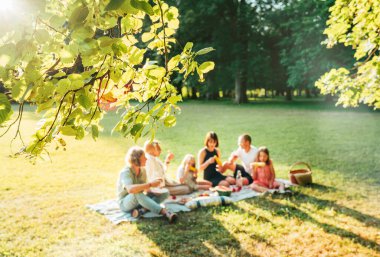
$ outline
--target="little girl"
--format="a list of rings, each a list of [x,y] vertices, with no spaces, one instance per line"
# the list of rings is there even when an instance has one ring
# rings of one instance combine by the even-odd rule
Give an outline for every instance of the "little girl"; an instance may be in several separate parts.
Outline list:
[[[271,189],[280,189],[280,192],[284,192],[284,184],[275,181],[275,172],[273,166],[273,162],[270,160],[268,148],[264,147],[260,147],[258,151],[253,170],[253,178],[254,182],[249,186],[254,190],[260,192],[265,192]]]
[[[208,190],[212,185],[212,183],[208,181],[197,181],[197,170],[195,167],[195,159],[193,155],[189,154],[187,154],[184,158],[182,162],[177,171],[177,180],[179,180],[181,184],[185,184],[189,186],[193,191],[196,190]]]

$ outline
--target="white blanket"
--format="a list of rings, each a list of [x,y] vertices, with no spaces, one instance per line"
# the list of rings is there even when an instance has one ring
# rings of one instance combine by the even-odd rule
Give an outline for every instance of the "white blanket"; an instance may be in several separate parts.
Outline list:
[[[130,222],[138,220],[137,218],[133,218],[130,213],[128,213],[121,211],[115,198],[106,201],[95,204],[90,205],[86,205],[86,207],[103,215],[113,223],[116,225],[122,222]],[[171,199],[164,201],[163,205],[169,210],[173,212],[187,212],[192,210],[185,206],[178,203],[182,198],[197,197],[201,192],[195,192],[189,195],[177,196],[175,200]],[[256,192],[252,190],[246,185],[241,191],[232,193],[230,198],[235,202],[254,197],[261,195],[261,193]],[[149,212],[142,217],[147,218],[161,217],[161,215],[156,214]],[[275,179],[279,182],[283,183],[287,186],[294,186],[288,180],[280,179]],[[270,192],[274,192],[277,190],[270,190]]]

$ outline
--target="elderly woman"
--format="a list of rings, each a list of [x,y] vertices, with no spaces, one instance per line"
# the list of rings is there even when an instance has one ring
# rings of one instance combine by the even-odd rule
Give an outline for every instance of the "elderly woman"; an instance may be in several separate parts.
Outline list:
[[[125,159],[126,163],[126,167],[121,170],[117,184],[118,200],[121,210],[131,213],[133,217],[138,217],[149,211],[166,216],[171,224],[173,222],[177,219],[177,215],[168,211],[160,206],[160,203],[164,201],[169,195],[168,193],[154,194],[150,192],[150,188],[160,186],[161,180],[159,179],[146,183],[146,172],[144,168],[147,159],[142,148],[136,146],[129,149]]]

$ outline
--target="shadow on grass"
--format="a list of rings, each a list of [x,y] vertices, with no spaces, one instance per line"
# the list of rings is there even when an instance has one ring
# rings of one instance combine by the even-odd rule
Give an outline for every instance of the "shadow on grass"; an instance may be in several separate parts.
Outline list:
[[[314,183],[312,184],[307,186],[307,187],[312,189],[317,190],[324,193],[334,192],[338,191],[335,187],[327,186],[322,184]]]
[[[336,203],[335,201],[320,199],[319,198],[301,193],[298,193],[296,197],[289,198],[289,200],[297,205],[304,203],[311,203],[319,209],[333,208],[335,212],[348,216],[352,217],[358,221],[363,223],[367,226],[371,226],[375,228],[380,228],[380,219],[360,212],[354,209],[352,209]]]
[[[274,201],[269,198],[254,198],[252,203],[257,207],[268,210],[274,214],[282,217],[288,219],[297,218],[303,221],[309,222],[314,224],[318,226],[323,229],[326,233],[334,234],[343,238],[347,238],[353,240],[353,242],[357,243],[369,249],[373,249],[380,252],[380,245],[376,242],[362,237],[354,233],[338,227],[318,221],[312,217],[307,213],[293,206],[286,204],[279,203]],[[356,211],[336,204],[330,201],[324,200],[319,199],[311,196],[302,194],[301,193],[287,199],[292,202],[297,206],[303,203],[311,203],[322,209],[322,208],[326,208],[326,204],[330,204],[331,206],[340,207],[341,209],[347,211],[341,212],[347,215],[350,214],[355,218],[360,219],[374,218]],[[277,198],[281,198],[281,196],[273,196],[273,199]]]
[[[172,225],[168,224],[163,218],[152,220],[143,220],[137,223],[137,228],[153,241],[165,255],[170,256],[256,256],[249,253],[241,247],[240,243],[225,227],[221,222],[213,217],[213,213],[223,212],[223,207],[206,208],[186,213],[180,213],[176,224]],[[160,254],[150,252],[151,255],[160,256]],[[255,238],[260,241],[265,239]]]

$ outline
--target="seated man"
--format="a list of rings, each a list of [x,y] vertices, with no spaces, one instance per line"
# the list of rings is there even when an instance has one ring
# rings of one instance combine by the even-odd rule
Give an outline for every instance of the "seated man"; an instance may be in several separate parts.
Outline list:
[[[153,181],[156,179],[162,179],[160,186],[168,189],[171,195],[179,195],[188,194],[192,192],[191,188],[189,186],[181,184],[169,178],[166,173],[167,167],[170,163],[170,162],[174,157],[173,153],[168,154],[165,161],[165,165],[160,161],[159,157],[161,153],[161,149],[160,145],[158,141],[153,141],[151,142],[147,141],[144,146],[147,159],[146,167],[147,177],[148,181]]]
[[[231,154],[231,156],[229,160],[230,163],[235,162],[239,159],[240,159],[245,170],[246,171],[252,176],[253,174],[253,168],[252,163],[254,162],[257,155],[258,149],[252,145],[251,144],[252,140],[250,136],[248,134],[244,134],[240,136],[239,137],[238,142],[239,148]]]
[[[154,194],[150,192],[150,188],[157,186],[162,182],[158,179],[148,183],[146,181],[146,172],[144,168],[147,159],[146,158],[143,149],[139,147],[131,147],[128,152],[125,159],[126,165],[120,173],[117,183],[118,202],[121,210],[127,212],[131,212],[133,217],[138,217],[148,211],[148,210],[158,214],[161,214],[167,217],[170,223],[175,222],[177,215],[168,211],[160,206],[160,203],[164,201],[169,195],[168,193]]]

